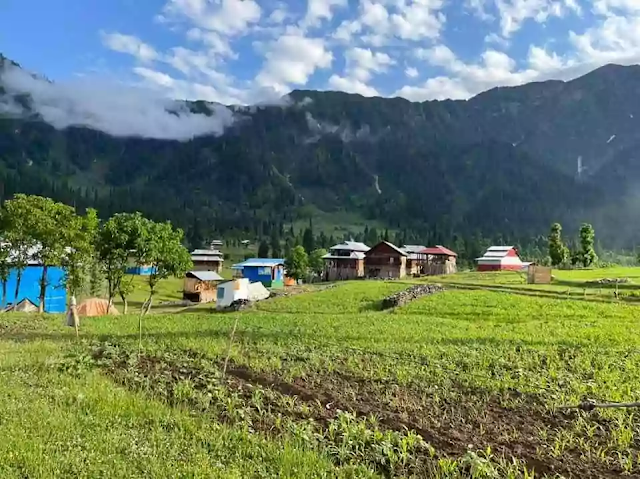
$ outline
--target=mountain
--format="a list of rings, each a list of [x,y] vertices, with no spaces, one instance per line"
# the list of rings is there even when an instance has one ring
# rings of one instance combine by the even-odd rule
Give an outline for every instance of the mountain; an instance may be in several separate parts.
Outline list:
[[[294,91],[280,104],[228,108],[204,102],[190,102],[177,106],[173,120],[182,121],[179,110],[184,106],[197,117],[218,118],[222,108],[234,116],[221,135],[203,135],[184,141],[110,135],[93,127],[72,126],[56,129],[33,93],[17,94],[2,86],[7,77],[0,73],[0,120],[0,199],[19,191],[49,195],[80,206],[95,205],[105,216],[115,211],[138,209],[155,218],[169,218],[197,237],[204,231],[239,229],[264,232],[273,224],[290,223],[312,207],[327,212],[349,211],[382,222],[390,228],[411,231],[435,241],[450,241],[458,235],[524,242],[547,232],[552,221],[560,221],[571,231],[584,221],[594,222],[600,238],[612,247],[633,246],[638,232],[631,222],[637,202],[634,193],[640,174],[635,157],[640,141],[640,98],[636,86],[640,81],[640,67],[607,66],[570,82],[552,81],[491,90],[469,100],[414,103],[398,98],[370,98],[338,92]],[[0,72],[17,65],[0,58]],[[83,123],[93,126],[95,117]]]

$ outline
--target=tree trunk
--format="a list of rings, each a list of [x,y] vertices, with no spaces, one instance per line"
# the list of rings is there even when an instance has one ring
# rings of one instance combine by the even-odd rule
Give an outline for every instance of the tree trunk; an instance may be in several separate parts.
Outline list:
[[[125,316],[128,312],[128,301],[126,296],[125,296],[121,291],[120,296],[123,302],[123,313]]]
[[[3,310],[6,306],[7,302],[7,281],[3,281],[2,284],[2,298],[1,307]]]
[[[39,304],[38,309],[39,307],[39,313],[44,313],[45,307],[45,298],[47,282],[47,278],[48,266],[44,264],[40,284],[40,289]]]
[[[19,296],[20,284],[21,286],[22,272],[24,270],[18,269],[17,272],[16,287],[15,292],[14,305],[18,303],[20,299]]]

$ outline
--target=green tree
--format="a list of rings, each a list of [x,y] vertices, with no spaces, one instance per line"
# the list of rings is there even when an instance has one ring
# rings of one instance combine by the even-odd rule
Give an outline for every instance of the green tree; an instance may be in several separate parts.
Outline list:
[[[297,280],[299,280],[307,277],[309,268],[309,258],[304,248],[300,245],[293,247],[290,255],[285,259],[285,268],[288,276]]]
[[[595,238],[595,232],[593,227],[591,224],[583,223],[580,229],[580,257],[582,264],[585,268],[591,266],[597,262],[597,255],[594,248]]]
[[[309,256],[309,268],[314,274],[319,276],[323,274],[325,264],[323,256],[327,254],[327,250],[320,248],[313,251]]]
[[[51,266],[61,266],[67,253],[67,249],[70,245],[70,239],[75,233],[75,229],[80,223],[78,215],[72,207],[56,202],[50,198],[18,194],[11,200],[7,202],[7,209],[13,205],[18,205],[18,209],[26,213],[23,219],[23,225],[34,244],[32,259],[36,261],[42,265],[42,272],[40,280],[39,312],[44,312],[45,307],[46,289],[48,285],[48,271]]]
[[[551,227],[550,234],[548,238],[548,243],[549,255],[553,266],[558,266],[566,262],[569,256],[569,250],[564,244],[561,237],[562,229],[561,225],[558,223],[554,223]]]
[[[97,236],[96,249],[107,283],[109,304],[112,304],[116,294],[127,289],[121,287],[130,259],[136,264],[141,265],[144,252],[144,246],[148,232],[148,221],[139,213],[117,213],[105,222],[100,229]]]
[[[269,244],[265,241],[264,240],[260,242],[258,249],[258,257],[263,258],[268,258],[269,256]]]
[[[309,227],[305,229],[302,240],[302,245],[304,248],[306,253],[309,254],[315,249],[315,240],[312,229],[313,228]]]
[[[88,209],[84,217],[76,215],[72,217],[70,222],[65,225],[65,235],[66,251],[63,255],[62,260],[62,265],[65,269],[65,284],[72,298],[78,295],[85,285],[89,274],[90,267],[94,261],[95,247],[99,223],[96,210],[92,209]]]
[[[16,271],[16,285],[14,294],[14,298],[16,303],[21,299],[19,295],[22,277],[24,271],[28,265],[32,255],[35,244],[34,240],[30,233],[26,219],[30,213],[30,206],[23,201],[9,200],[5,202],[0,218],[4,235],[3,239],[10,253],[10,267]]]
[[[149,295],[146,304],[145,313],[149,312],[158,282],[172,276],[179,277],[185,274],[193,265],[189,251],[183,245],[183,231],[179,229],[174,229],[170,222],[158,223],[146,219],[146,235],[144,235],[141,259],[142,263],[151,266],[151,273],[148,277]]]
[[[270,240],[271,256],[273,258],[281,258],[282,252],[281,242],[280,237],[280,233],[278,228],[273,228]]]

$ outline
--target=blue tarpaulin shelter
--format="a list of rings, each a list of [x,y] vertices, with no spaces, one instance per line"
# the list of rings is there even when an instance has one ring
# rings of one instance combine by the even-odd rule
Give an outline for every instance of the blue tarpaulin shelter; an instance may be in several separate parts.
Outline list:
[[[36,305],[39,305],[40,287],[40,283],[43,267],[38,265],[28,265],[22,274],[19,294],[16,301],[15,292],[17,277],[17,271],[12,269],[7,285],[7,297],[5,303],[8,305],[12,305],[24,299],[28,299]],[[64,268],[49,266],[47,273],[47,286],[45,292],[45,312],[50,313],[63,313],[66,311],[67,299],[67,293],[64,284]]]

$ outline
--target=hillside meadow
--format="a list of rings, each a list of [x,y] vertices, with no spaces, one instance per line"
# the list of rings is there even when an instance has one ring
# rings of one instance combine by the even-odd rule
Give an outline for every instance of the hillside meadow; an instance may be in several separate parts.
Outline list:
[[[519,274],[462,274],[440,279],[448,289],[391,311],[380,311],[381,299],[413,282],[352,282],[268,300],[240,313],[218,314],[209,307],[145,317],[141,350],[138,343],[137,315],[83,320],[78,341],[61,316],[0,315],[0,438],[0,477],[17,477],[424,477],[449,478],[614,477],[640,474],[640,422],[634,408],[563,409],[586,402],[628,402],[640,400],[640,328],[637,305],[585,281],[611,277],[640,278],[637,269],[557,273],[557,284],[542,286],[526,285]],[[229,335],[237,321],[233,345],[229,351]],[[632,282],[624,292],[632,296]]]

